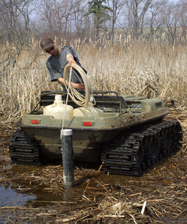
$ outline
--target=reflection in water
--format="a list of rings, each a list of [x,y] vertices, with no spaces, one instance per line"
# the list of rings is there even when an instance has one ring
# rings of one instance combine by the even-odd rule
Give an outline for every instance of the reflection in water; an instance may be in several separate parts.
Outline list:
[[[24,205],[28,200],[32,200],[36,198],[36,196],[29,195],[18,193],[13,190],[9,184],[9,186],[8,188],[2,187],[0,187],[0,207],[7,206],[17,206]]]

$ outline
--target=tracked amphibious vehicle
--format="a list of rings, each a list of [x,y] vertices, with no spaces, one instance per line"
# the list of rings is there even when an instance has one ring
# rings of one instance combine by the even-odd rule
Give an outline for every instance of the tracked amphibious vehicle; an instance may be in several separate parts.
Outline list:
[[[74,157],[74,161],[99,162],[103,161],[103,170],[112,174],[116,174],[140,176],[148,169],[152,168],[162,159],[170,156],[181,148],[182,134],[182,130],[180,124],[174,121],[163,120],[168,113],[162,101],[158,99],[149,99],[145,97],[125,96],[119,96],[116,92],[104,91],[98,91],[93,94],[95,102],[95,106],[89,105],[95,109],[91,113],[87,110],[82,112],[72,99],[69,99],[68,104],[70,107],[69,115],[63,119],[63,128],[72,129],[73,133],[72,139],[73,143]],[[38,165],[47,159],[61,159],[62,151],[62,146],[60,136],[60,131],[62,127],[62,119],[57,116],[52,108],[57,104],[53,102],[66,101],[66,92],[43,91],[41,95],[40,101],[34,110],[27,114],[23,115],[20,123],[20,127],[13,135],[10,142],[10,155],[13,162],[17,164],[29,164]],[[52,107],[51,112],[45,113],[46,107]]]
[[[149,99],[145,97],[125,96],[119,96],[116,92],[106,91],[94,91],[91,93],[87,77],[83,69],[76,64],[72,63],[70,67],[66,64],[63,75],[64,82],[67,92],[47,91],[41,93],[40,100],[34,110],[29,113],[22,116],[20,127],[11,138],[9,150],[11,158],[14,163],[31,164],[40,164],[48,160],[55,160],[62,159],[62,150],[61,129],[73,129],[72,141],[75,161],[86,162],[103,162],[103,171],[115,174],[141,176],[147,169],[152,168],[163,158],[171,155],[179,150],[182,145],[182,130],[179,122],[163,120],[168,113],[162,101],[158,99]],[[73,88],[71,82],[72,68],[76,72],[78,77],[81,77],[85,85],[85,89],[82,93]]]

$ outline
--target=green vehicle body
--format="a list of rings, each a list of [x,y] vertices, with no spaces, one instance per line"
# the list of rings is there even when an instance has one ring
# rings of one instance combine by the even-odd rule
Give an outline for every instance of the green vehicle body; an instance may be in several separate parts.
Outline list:
[[[103,149],[107,145],[109,141],[114,140],[117,136],[121,135],[125,136],[129,133],[140,132],[150,125],[161,123],[168,112],[165,107],[163,101],[158,99],[149,99],[145,97],[128,96],[126,95],[119,96],[116,92],[100,91],[93,94],[96,102],[95,106],[105,112],[103,117],[73,117],[64,121],[64,129],[72,129],[73,133],[72,137],[72,141],[75,161],[88,162],[101,162]],[[52,104],[54,100],[55,94],[61,94],[64,103],[66,99],[66,93],[64,96],[64,92],[55,92],[45,91],[42,92],[40,101],[35,109],[30,113],[24,114],[21,119],[20,126],[23,132],[30,138],[38,142],[40,154],[43,157],[54,160],[62,158],[62,146],[60,133],[62,128],[62,119],[56,119],[51,115],[43,115],[43,107]],[[68,104],[76,108],[78,107],[69,97]],[[137,154],[143,154],[139,156],[142,162],[144,153],[139,150]],[[171,140],[172,136],[170,136],[169,141]],[[180,133],[183,131],[180,128]],[[159,143],[160,148],[161,143]]]

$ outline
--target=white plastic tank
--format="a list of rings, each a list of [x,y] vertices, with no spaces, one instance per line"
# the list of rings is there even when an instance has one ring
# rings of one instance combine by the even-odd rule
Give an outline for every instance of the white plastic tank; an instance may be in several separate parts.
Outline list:
[[[65,119],[71,119],[73,116],[73,107],[69,105],[67,105],[67,108],[65,104],[63,104],[62,97],[61,95],[55,95],[55,99],[54,103],[45,107],[44,106],[43,113],[45,115],[50,115],[54,117],[56,119],[63,119],[64,117],[64,111],[65,113]],[[66,113],[65,110],[65,106],[66,108]]]
[[[103,117],[103,113],[104,115],[103,111],[93,106],[93,103],[89,102],[87,107],[80,107],[73,110],[73,116],[82,117]]]

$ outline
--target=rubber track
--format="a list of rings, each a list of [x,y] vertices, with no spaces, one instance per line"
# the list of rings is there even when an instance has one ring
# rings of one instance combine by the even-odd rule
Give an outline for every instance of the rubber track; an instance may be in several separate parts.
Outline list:
[[[18,164],[37,165],[41,165],[39,157],[39,146],[37,142],[30,138],[20,129],[18,129],[14,134],[11,139],[10,141],[9,152],[11,159],[14,164]]]
[[[111,141],[104,145],[104,149],[102,153],[101,160],[104,161],[103,170],[112,174],[117,174],[135,176],[140,176],[147,170],[155,167],[158,162],[162,161],[162,158],[166,158],[179,151],[182,146],[182,129],[179,123],[174,121],[163,121],[157,124],[148,126],[143,129],[142,127],[134,133],[135,132],[124,132],[119,135]]]

